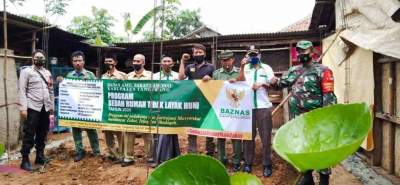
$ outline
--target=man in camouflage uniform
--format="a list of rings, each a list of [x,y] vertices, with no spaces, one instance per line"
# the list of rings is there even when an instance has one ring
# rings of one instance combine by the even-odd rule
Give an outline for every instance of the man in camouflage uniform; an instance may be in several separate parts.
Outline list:
[[[312,60],[311,53],[312,55],[313,46],[310,41],[299,41],[296,46],[296,49],[298,53],[298,59],[301,64],[290,68],[287,75],[282,76],[282,78],[274,80],[276,84],[275,85],[280,88],[291,87],[292,96],[289,101],[290,111],[293,116],[297,116],[303,113],[322,107],[338,103],[334,91],[334,81],[332,71],[327,67],[317,62]],[[329,180],[330,170],[328,169],[319,171],[320,177],[320,184],[329,184]],[[307,171],[304,175],[304,177],[300,183],[302,185],[313,185],[314,183],[312,175],[312,171]]]
[[[75,154],[74,161],[77,162],[81,160],[85,157],[85,151],[83,147],[82,136],[82,132],[84,129],[87,133],[93,153],[94,157],[100,155],[100,152],[97,131],[94,129],[90,129],[74,128],[73,126],[72,131],[73,137],[75,144],[76,156]],[[96,79],[96,77],[93,73],[89,71],[84,68],[85,60],[85,56],[83,52],[79,51],[75,51],[75,52],[71,54],[72,63],[74,70],[70,72],[66,75],[66,78],[73,79],[80,79],[87,80]]]
[[[109,155],[108,158],[113,161],[121,160],[122,162],[123,137],[123,133],[119,131],[104,131],[105,139],[107,147],[109,151]],[[105,68],[107,71],[103,74],[101,78],[103,79],[124,80],[126,79],[126,75],[125,73],[118,70],[116,68],[117,63],[118,63],[115,55],[108,55],[104,57],[104,64]],[[115,138],[117,138],[118,148],[116,147],[115,142]]]

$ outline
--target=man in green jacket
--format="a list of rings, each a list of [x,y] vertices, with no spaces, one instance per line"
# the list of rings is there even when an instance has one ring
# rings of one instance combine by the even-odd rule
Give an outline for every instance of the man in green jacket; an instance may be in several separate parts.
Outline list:
[[[87,133],[93,153],[94,157],[100,155],[100,152],[97,131],[94,129],[90,129],[74,128],[73,126],[72,130],[73,138],[75,143],[75,147],[76,153],[74,159],[75,163],[81,160],[85,157],[85,151],[83,147],[82,136],[82,132],[84,129]],[[85,60],[85,56],[83,52],[79,51],[76,51],[71,54],[72,63],[74,70],[70,72],[66,75],[66,78],[72,79],[76,79],[89,80],[96,79],[96,77],[93,73],[89,71],[84,68]]]

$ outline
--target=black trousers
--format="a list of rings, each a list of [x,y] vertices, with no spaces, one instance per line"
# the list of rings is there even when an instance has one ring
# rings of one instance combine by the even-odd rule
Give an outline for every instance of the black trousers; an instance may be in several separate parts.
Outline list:
[[[254,161],[255,155],[255,150],[256,146],[255,139],[258,131],[261,141],[262,145],[263,165],[265,166],[272,165],[271,156],[271,141],[272,121],[271,108],[264,108],[260,109],[253,109],[252,120],[252,140],[243,140],[244,153],[245,165],[252,165]]]
[[[23,139],[21,151],[20,151],[22,156],[28,156],[32,147],[35,146],[36,150],[39,151],[44,151],[45,146],[45,142],[49,128],[49,112],[46,112],[45,108],[43,106],[40,112],[28,108],[27,113],[27,119],[24,124],[23,127]]]

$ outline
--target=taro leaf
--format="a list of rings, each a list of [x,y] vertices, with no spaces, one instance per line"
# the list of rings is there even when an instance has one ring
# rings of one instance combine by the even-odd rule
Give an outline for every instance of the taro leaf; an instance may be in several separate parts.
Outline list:
[[[1,144],[0,142],[0,157],[4,154],[5,150],[4,144]]]
[[[198,155],[193,155],[189,154],[187,155],[181,156],[163,163],[152,172],[147,182],[147,185],[213,185],[229,185],[230,183],[229,177],[224,166],[220,162],[213,158],[208,156]]]
[[[240,173],[234,173],[234,174],[230,176],[230,179],[231,185],[262,185],[261,181],[255,176],[247,173],[243,173],[239,172]]]
[[[367,135],[371,128],[372,122],[370,111],[366,104],[338,104],[314,110],[297,117],[281,127],[277,132],[274,138],[273,147],[279,155],[294,166],[298,171],[303,172],[307,170],[320,169],[324,169],[336,165],[356,151]]]

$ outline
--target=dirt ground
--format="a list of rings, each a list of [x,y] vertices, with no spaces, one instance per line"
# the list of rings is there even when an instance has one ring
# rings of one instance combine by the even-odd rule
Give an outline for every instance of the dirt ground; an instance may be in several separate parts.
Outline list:
[[[40,172],[31,173],[20,171],[9,173],[0,173],[0,184],[11,185],[72,185],[124,185],[126,184],[139,185],[145,184],[147,177],[153,169],[148,166],[142,154],[144,153],[143,143],[141,139],[137,139],[135,150],[136,161],[135,165],[127,167],[123,167],[108,160],[103,157],[90,157],[90,155],[81,161],[76,163],[73,160],[74,149],[73,141],[69,141],[57,148],[46,151],[48,157],[52,157],[52,161]],[[260,144],[256,148],[257,154],[253,174],[257,176],[262,180],[263,184],[280,185],[293,184],[299,174],[291,166],[274,153],[272,158],[273,162],[273,175],[267,178],[262,177],[262,165],[260,148]],[[339,166],[332,170],[331,184],[336,185],[359,185],[361,184],[357,178],[348,172],[343,167]],[[49,135],[49,141],[59,140],[70,136],[70,134]],[[186,141],[185,137],[180,137],[181,151],[186,151]],[[106,154],[105,143],[101,133],[99,133],[102,152]],[[199,141],[200,147],[200,151],[204,151],[205,145],[205,139],[200,137]],[[227,150],[228,156],[233,152],[230,143],[227,143]],[[18,168],[20,161],[12,161],[11,166]],[[84,143],[87,151],[91,151],[86,137]],[[32,153],[31,160],[32,162],[35,156]],[[232,169],[229,164],[227,169]],[[317,174],[315,178],[317,181]]]

